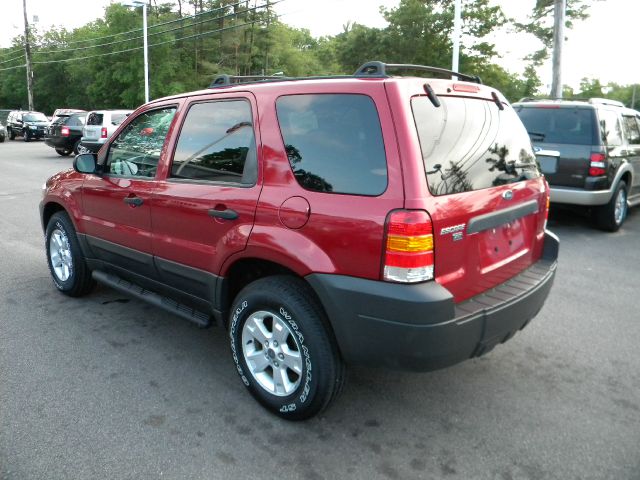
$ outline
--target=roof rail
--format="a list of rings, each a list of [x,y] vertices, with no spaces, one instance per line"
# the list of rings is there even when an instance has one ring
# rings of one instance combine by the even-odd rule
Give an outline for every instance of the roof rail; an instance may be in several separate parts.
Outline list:
[[[260,81],[279,81],[292,79],[292,77],[288,77],[281,75],[273,75],[269,76],[263,75],[255,75],[241,76],[223,74],[216,76],[209,86],[209,88],[233,85],[233,84],[250,83]]]
[[[456,76],[458,79],[472,82],[482,84],[480,77],[461,73],[446,69],[435,67],[410,64],[388,64],[378,61],[371,61],[361,65],[354,74],[354,77],[361,78],[383,78],[388,77],[387,72],[388,69],[403,70],[417,70],[449,75]]]
[[[625,107],[624,103],[620,102],[620,101],[608,99],[606,98],[599,98],[595,97],[597,98],[589,98],[588,101],[589,103],[596,104],[608,105],[621,107]]]

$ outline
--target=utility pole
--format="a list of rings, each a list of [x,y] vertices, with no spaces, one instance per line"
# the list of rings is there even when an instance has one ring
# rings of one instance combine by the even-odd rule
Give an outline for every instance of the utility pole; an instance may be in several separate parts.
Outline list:
[[[636,90],[637,84],[634,84],[633,87],[631,104],[630,108],[633,109],[635,108],[636,94]]]
[[[28,108],[30,111],[34,110],[33,97],[33,75],[31,61],[31,52],[29,40],[30,39],[29,30],[29,26],[27,17],[26,0],[23,0],[24,21],[25,29],[25,48],[26,68],[27,82],[28,104]]]
[[[563,92],[561,69],[562,65],[562,49],[564,41],[565,12],[566,10],[566,0],[554,0],[554,29],[553,46],[552,69],[552,77],[551,98],[562,98]]]

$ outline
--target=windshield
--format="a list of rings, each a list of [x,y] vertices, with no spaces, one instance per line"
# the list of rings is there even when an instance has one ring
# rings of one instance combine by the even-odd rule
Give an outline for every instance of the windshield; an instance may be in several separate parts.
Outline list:
[[[25,114],[23,120],[23,121],[28,122],[48,122],[47,118],[44,114],[40,113],[31,113],[29,114]]]
[[[413,97],[411,104],[421,148],[429,189],[433,195],[443,195],[483,189],[538,177],[540,174],[529,138],[524,127],[513,110],[508,105],[501,111],[493,101],[459,97],[439,96],[441,106],[436,108],[426,96]]]

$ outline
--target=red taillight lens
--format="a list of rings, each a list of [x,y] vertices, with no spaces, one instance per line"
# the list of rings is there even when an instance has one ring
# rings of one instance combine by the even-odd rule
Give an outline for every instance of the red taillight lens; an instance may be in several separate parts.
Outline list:
[[[66,137],[67,137],[71,134],[70,133],[69,127],[63,126],[61,129],[61,136]]]
[[[590,161],[589,176],[601,176],[606,175],[606,156],[601,153],[592,153],[590,157]]]
[[[385,254],[383,272],[383,280],[407,283],[414,283],[433,279],[434,265],[433,230],[431,220],[427,212],[420,210],[396,210],[389,214],[386,227]]]
[[[101,138],[108,138],[107,132],[107,128],[106,127],[102,127],[101,132]]]

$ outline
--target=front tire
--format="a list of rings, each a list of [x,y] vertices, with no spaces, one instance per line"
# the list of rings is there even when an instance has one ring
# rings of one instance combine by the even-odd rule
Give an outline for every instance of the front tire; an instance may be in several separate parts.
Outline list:
[[[23,134],[23,140],[24,142],[28,142],[30,141],[30,137],[27,131],[26,130]]]
[[[8,129],[9,139],[11,140],[15,140],[16,135],[14,131],[12,129]]]
[[[262,278],[248,285],[237,296],[230,315],[229,330],[232,354],[239,375],[249,391],[263,407],[286,420],[301,420],[309,418],[323,411],[335,398],[342,388],[344,380],[344,367],[324,313],[313,293],[305,282],[297,278],[285,275]]]
[[[617,186],[612,197],[608,203],[595,209],[595,217],[598,227],[606,231],[615,232],[622,226],[627,216],[627,187],[625,181],[620,181]]]
[[[48,266],[55,286],[64,294],[74,297],[85,295],[91,291],[95,283],[87,266],[78,241],[73,223],[65,212],[57,212],[50,219],[47,226],[45,236],[45,242]]]

